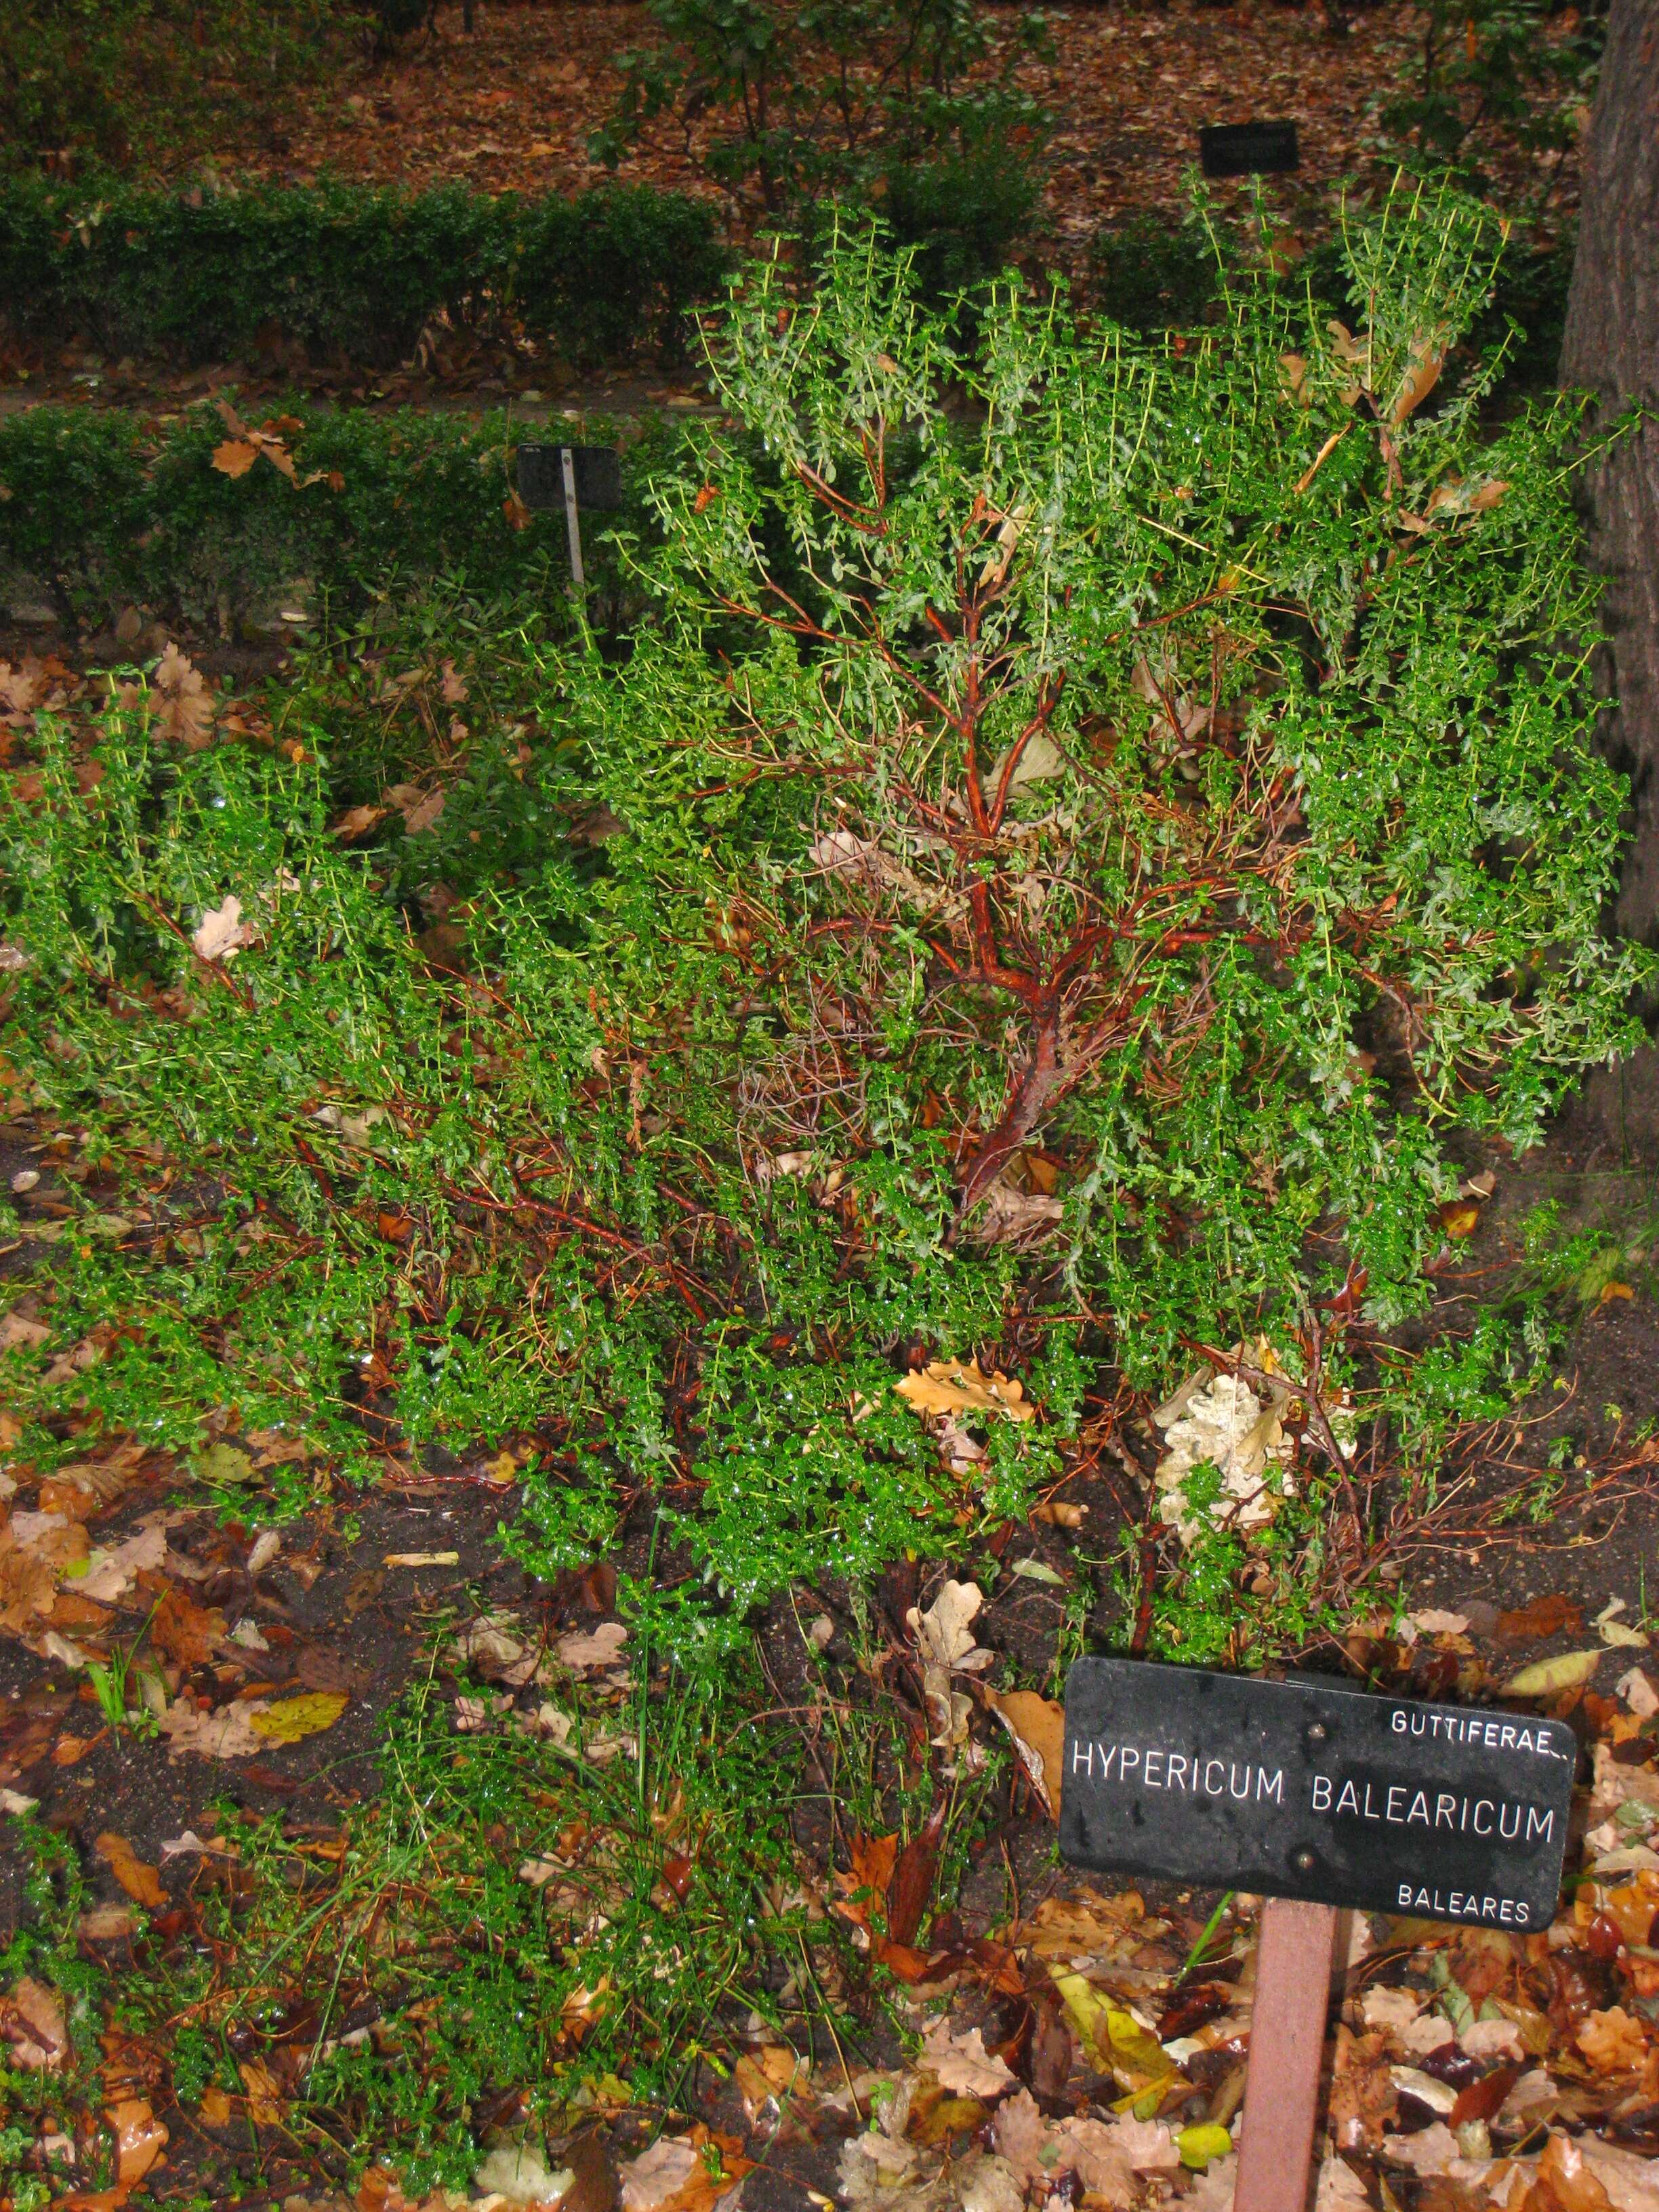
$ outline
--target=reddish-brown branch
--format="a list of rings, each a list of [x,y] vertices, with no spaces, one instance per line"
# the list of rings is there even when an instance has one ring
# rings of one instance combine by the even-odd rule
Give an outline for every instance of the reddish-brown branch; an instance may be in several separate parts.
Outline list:
[[[1036,1024],[1031,1047],[1000,1119],[975,1152],[962,1178],[961,1210],[965,1215],[995,1180],[1012,1155],[1029,1138],[1063,1078],[1059,1051],[1060,1018],[1058,1006],[1051,1002]]]
[[[796,476],[825,504],[830,507],[845,520],[866,534],[880,537],[887,533],[888,525],[878,516],[869,521],[860,518],[872,516],[873,511],[837,492],[817,471],[804,462],[796,462],[795,468]]]
[[[1063,671],[1050,684],[1045,684],[1040,693],[1037,710],[1016,738],[1005,763],[989,816],[989,826],[994,833],[1000,829],[1019,762],[1033,738],[1048,726],[1064,687],[1065,677]]]

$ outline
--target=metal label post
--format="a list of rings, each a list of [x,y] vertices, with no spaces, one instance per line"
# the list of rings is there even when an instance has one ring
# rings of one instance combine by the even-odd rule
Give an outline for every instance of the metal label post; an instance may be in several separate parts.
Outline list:
[[[567,446],[560,449],[563,497],[573,585],[579,600],[585,592],[585,576],[580,539],[574,456],[572,448]]]

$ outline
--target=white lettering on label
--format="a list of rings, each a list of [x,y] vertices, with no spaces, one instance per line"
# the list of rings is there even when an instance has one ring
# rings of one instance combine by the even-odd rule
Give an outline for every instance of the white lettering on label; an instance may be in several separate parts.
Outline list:
[[[1392,1732],[1502,1750],[1522,1751],[1553,1759],[1565,1759],[1572,1755],[1555,1744],[1544,1723],[1515,1723],[1478,1714],[1442,1713],[1418,1708],[1396,1707],[1389,1714]]]
[[[1196,1751],[1182,1754],[1143,1745],[1076,1741],[1072,1746],[1071,1772],[1099,1782],[1117,1781],[1133,1787],[1258,1802],[1285,1803],[1285,1770],[1202,1755]]]
[[[1452,1788],[1431,1792],[1411,1783],[1358,1782],[1348,1776],[1310,1774],[1308,1809],[1329,1817],[1428,1829],[1533,1844],[1554,1841],[1556,1810],[1512,1799],[1469,1796]],[[1073,1743],[1070,1772],[1097,1783],[1119,1783],[1129,1788],[1285,1807],[1285,1770],[1200,1753],[1099,1740]],[[1558,1755],[1544,1740],[1540,1723],[1535,1747],[1527,1724],[1397,1709],[1390,1718],[1395,1734],[1444,1734],[1460,1742],[1490,1740],[1494,1747],[1534,1748],[1552,1758]],[[1452,1892],[1451,1917],[1486,1918],[1504,1925],[1526,1925],[1526,1907],[1516,1901]],[[1431,1893],[1402,1883],[1400,1894],[1419,1900]]]
[[[1413,1825],[1532,1843],[1553,1840],[1555,1811],[1510,1800],[1498,1802],[1485,1797],[1471,1799],[1444,1790],[1435,1794],[1431,1812],[1428,1793],[1407,1784],[1388,1785],[1380,1805],[1370,1784],[1365,1784],[1364,1802],[1352,1779],[1343,1778],[1339,1790],[1334,1777],[1319,1772],[1310,1777],[1310,1810],[1393,1825]]]
[[[1397,1887],[1397,1904],[1402,1910],[1438,1919],[1471,1918],[1494,1924],[1525,1929],[1530,1923],[1530,1908],[1524,1900],[1468,1893],[1455,1888],[1443,1893],[1437,1887],[1432,1889],[1402,1881]]]

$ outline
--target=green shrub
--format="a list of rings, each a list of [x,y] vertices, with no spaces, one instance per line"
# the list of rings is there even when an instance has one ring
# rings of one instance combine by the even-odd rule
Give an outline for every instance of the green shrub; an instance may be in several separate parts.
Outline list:
[[[1144,214],[1121,223],[1103,226],[1091,240],[1087,295],[1097,312],[1128,329],[1143,331],[1195,325],[1208,319],[1220,298],[1223,279],[1218,237],[1202,224],[1190,221],[1178,224],[1154,215]]]
[[[286,442],[295,459],[298,483],[264,461],[234,479],[214,467],[212,455],[228,434],[216,408],[200,404],[175,422],[143,427],[125,413],[44,406],[0,419],[0,577],[44,579],[71,619],[97,629],[129,602],[194,625],[230,616],[253,621],[276,595],[299,588],[313,613],[325,602],[344,615],[373,593],[447,576],[484,597],[542,590],[554,608],[564,605],[564,517],[508,510],[513,451],[525,428],[501,412],[483,417],[325,409],[290,401]],[[603,602],[620,580],[600,530],[589,526],[586,552],[595,592]],[[630,447],[625,480],[634,526],[644,524],[638,480],[670,431]]]
[[[731,313],[720,374],[734,429],[705,422],[651,489],[660,545],[637,562],[652,606],[625,664],[545,649],[524,755],[478,760],[436,823],[349,848],[328,834],[330,720],[289,718],[306,757],[171,748],[137,701],[112,705],[91,781],[48,721],[36,798],[0,817],[13,999],[0,1052],[116,1168],[153,1144],[214,1206],[136,1230],[149,1164],[112,1230],[105,1195],[69,1220],[42,1288],[56,1351],[101,1326],[98,1361],[55,1385],[15,1354],[11,1403],[41,1418],[76,1402],[163,1443],[284,1420],[361,1455],[345,1380],[371,1355],[408,1449],[434,1437],[536,1439],[517,1547],[544,1569],[587,1557],[639,1501],[654,1502],[665,1588],[629,1597],[678,1648],[740,1639],[744,1608],[788,1583],[958,1548],[1025,1503],[1106,1366],[1140,1388],[1167,1382],[1199,1343],[1267,1333],[1289,1358],[1315,1302],[1347,1282],[1381,1324],[1423,1308],[1458,1128],[1528,1144],[1578,1072],[1637,1039],[1625,1006],[1648,960],[1602,936],[1622,786],[1595,754],[1581,641],[1594,623],[1564,467],[1575,410],[1521,411],[1491,437],[1452,349],[1489,292],[1495,228],[1478,206],[1434,195],[1396,200],[1349,240],[1349,327],[1254,283],[1184,352],[1074,330],[1062,304],[1004,289],[986,307],[975,361],[873,245],[842,242],[808,301],[763,269]],[[1027,1396],[963,1414],[976,1447],[934,1437],[894,1384],[922,1356],[1015,1374]],[[483,816],[518,836],[518,862],[492,882],[462,873]],[[459,884],[435,951],[410,886]],[[191,948],[207,915],[243,935],[234,963]]]
[[[589,142],[595,156],[615,167],[637,142],[642,125],[665,112],[706,132],[708,173],[731,191],[751,194],[772,216],[799,210],[826,192],[867,180],[888,164],[994,151],[1011,167],[1026,160],[1047,119],[1015,79],[1021,61],[1053,52],[1041,15],[1023,13],[1002,38],[975,0],[651,0],[659,42],[618,57],[624,85],[615,112]]]
[[[382,363],[407,356],[422,328],[441,315],[458,324],[505,313],[508,301],[521,323],[559,354],[585,361],[648,346],[670,351],[680,342],[689,312],[716,293],[725,262],[706,204],[646,187],[598,187],[569,201],[495,199],[453,185],[416,194],[337,182],[304,188],[261,185],[237,191],[173,193],[118,186],[100,195],[34,179],[13,179],[0,188],[0,317],[20,334],[61,339],[78,330],[112,353],[161,351],[193,362],[244,357],[269,338],[303,343],[314,355]]]
[[[1605,1],[1571,10],[1565,24],[1555,0],[1426,0],[1416,39],[1417,67],[1375,106],[1390,155],[1430,173],[1451,174],[1474,190],[1490,184],[1487,165],[1498,144],[1519,149],[1534,158],[1539,200],[1553,189],[1560,163],[1577,139],[1577,110],[1593,89],[1605,32]]]
[[[593,188],[570,199],[507,204],[509,230],[503,283],[519,319],[568,358],[585,363],[649,345],[669,356],[683,346],[690,311],[719,295],[729,259],[717,240],[714,212],[708,202],[645,186]]]
[[[937,304],[1001,275],[1028,241],[1040,199],[1040,181],[1030,162],[1009,160],[1006,148],[995,145],[919,161],[890,161],[878,177],[878,203],[896,246],[911,251],[916,279],[924,298]]]
[[[329,0],[10,0],[0,15],[0,169],[33,167],[44,159],[173,167],[216,130],[268,126],[278,116],[288,89],[338,55],[354,12]]]

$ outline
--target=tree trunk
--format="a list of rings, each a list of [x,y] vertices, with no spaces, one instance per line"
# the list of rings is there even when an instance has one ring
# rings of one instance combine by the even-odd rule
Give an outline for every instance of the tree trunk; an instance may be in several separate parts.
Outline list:
[[[1603,428],[1635,399],[1659,408],[1659,6],[1655,0],[1613,0],[1606,52],[1584,149],[1580,222],[1560,367],[1563,385],[1593,390],[1600,401],[1591,427]],[[1607,701],[1599,736],[1605,754],[1631,780],[1632,840],[1626,856],[1614,920],[1623,933],[1651,942],[1659,939],[1659,422],[1649,421],[1585,472],[1590,561],[1607,581],[1602,612],[1608,641],[1597,655],[1599,684]],[[1572,1122],[1594,1156],[1609,1143],[1626,1161],[1650,1158],[1659,1141],[1659,1051],[1651,1047],[1590,1077]]]
[[[1604,425],[1635,399],[1659,411],[1659,6],[1652,0],[1613,0],[1605,56],[1584,149],[1581,216],[1561,363],[1562,384],[1594,390],[1601,401],[1596,420]],[[1608,636],[1601,672],[1609,702],[1601,740],[1609,757],[1632,780],[1635,837],[1626,860],[1616,919],[1626,934],[1659,941],[1659,420],[1650,419],[1587,473],[1591,563],[1607,580],[1603,616]]]

